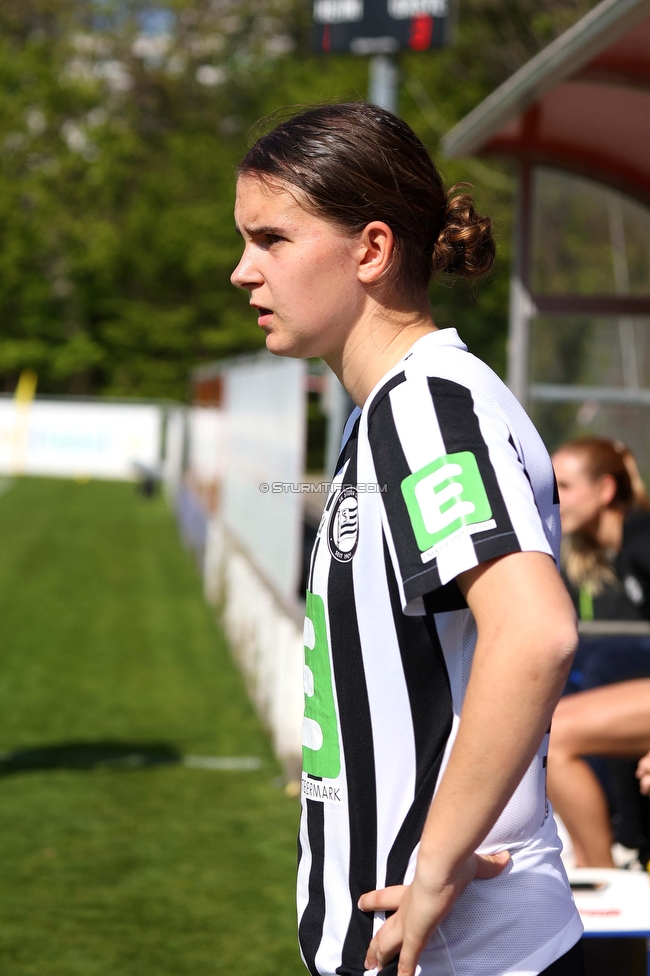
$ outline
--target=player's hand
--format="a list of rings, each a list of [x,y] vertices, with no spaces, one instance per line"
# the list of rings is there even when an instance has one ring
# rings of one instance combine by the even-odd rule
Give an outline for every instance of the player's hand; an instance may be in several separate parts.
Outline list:
[[[640,790],[643,795],[650,795],[650,752],[639,760],[636,772],[636,776],[640,781]]]
[[[447,914],[464,888],[474,879],[487,879],[495,877],[505,868],[510,859],[510,853],[505,851],[491,856],[474,854],[467,860],[454,878],[440,881],[425,877],[418,870],[411,886],[394,886],[364,894],[359,901],[359,907],[364,911],[392,911],[396,913],[387,919],[369,945],[365,962],[366,969],[383,968],[399,954],[398,976],[414,976],[419,957],[434,931]]]

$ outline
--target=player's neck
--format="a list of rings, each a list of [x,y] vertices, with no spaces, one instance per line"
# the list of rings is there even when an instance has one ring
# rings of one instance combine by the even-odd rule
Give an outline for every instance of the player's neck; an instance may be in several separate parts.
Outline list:
[[[417,340],[426,334],[437,330],[428,307],[409,311],[390,310],[377,305],[362,316],[350,331],[342,348],[326,358],[327,363],[337,376],[356,404],[362,407],[371,392],[384,375],[404,357]]]

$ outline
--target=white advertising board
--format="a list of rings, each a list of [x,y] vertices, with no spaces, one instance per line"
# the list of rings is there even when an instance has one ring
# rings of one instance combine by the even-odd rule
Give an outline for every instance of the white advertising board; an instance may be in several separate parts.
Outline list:
[[[163,479],[168,496],[175,497],[182,479],[183,471],[184,453],[186,433],[186,421],[187,409],[183,407],[176,407],[167,411],[167,419],[165,443],[165,451],[162,468]]]
[[[575,901],[587,935],[650,936],[650,879],[647,872],[614,869],[592,868],[575,868],[568,871],[569,880],[572,886]]]
[[[278,358],[264,352],[224,368],[225,410],[227,421],[227,454],[224,459],[223,518],[229,529],[277,592],[292,604],[296,601],[301,559],[303,499],[301,495],[284,486],[298,485],[303,478],[306,429],[306,363],[300,360]]]
[[[225,446],[225,421],[224,412],[220,409],[200,406],[191,408],[188,413],[189,431],[189,471],[198,484],[216,483],[222,479],[224,474]]]
[[[92,477],[133,481],[137,476],[136,464],[154,467],[159,466],[162,422],[161,408],[154,405],[37,399],[29,404],[18,404],[13,400],[0,400],[0,472],[68,477]]]

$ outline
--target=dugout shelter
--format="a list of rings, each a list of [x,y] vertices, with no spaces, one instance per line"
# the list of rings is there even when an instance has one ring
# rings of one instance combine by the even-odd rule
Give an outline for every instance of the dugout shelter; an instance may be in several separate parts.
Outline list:
[[[508,362],[508,384],[527,407],[551,450],[568,437],[589,433],[622,438],[636,451],[646,478],[650,473],[650,0],[605,0],[537,55],[467,115],[444,138],[441,151],[449,157],[476,155],[509,158],[518,164],[517,210],[511,279]]]

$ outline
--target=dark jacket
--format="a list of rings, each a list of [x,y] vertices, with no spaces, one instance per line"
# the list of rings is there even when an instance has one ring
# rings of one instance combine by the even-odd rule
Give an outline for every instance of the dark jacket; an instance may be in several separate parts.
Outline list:
[[[650,512],[632,511],[624,521],[622,545],[613,565],[617,578],[616,583],[604,585],[602,592],[592,598],[583,595],[564,578],[580,619],[611,620],[650,620]]]

